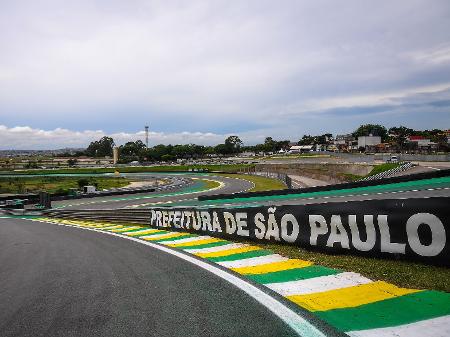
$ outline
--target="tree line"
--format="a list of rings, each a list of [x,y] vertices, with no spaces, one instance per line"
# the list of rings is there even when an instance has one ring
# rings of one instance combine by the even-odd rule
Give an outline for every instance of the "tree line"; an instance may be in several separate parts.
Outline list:
[[[226,156],[244,152],[263,153],[273,153],[283,150],[288,150],[292,144],[289,140],[283,140],[279,141],[275,140],[271,137],[266,137],[263,143],[245,147],[242,141],[238,136],[234,135],[226,138],[224,142],[215,146],[207,146],[192,144],[165,145],[161,144],[147,148],[145,144],[140,140],[127,142],[119,147],[119,163],[128,163],[132,161],[172,161],[178,159],[196,159],[211,155]],[[372,135],[381,137],[382,142],[389,142],[395,144],[400,148],[405,147],[409,136],[422,136],[445,147],[448,142],[444,131],[436,129],[420,131],[409,128],[403,126],[387,129],[383,126],[378,124],[365,124],[358,127],[351,135],[356,139],[360,136],[367,136]],[[100,158],[113,155],[113,149],[116,145],[112,137],[104,136],[100,140],[91,142],[85,151],[78,152],[73,155],[74,157],[83,156],[87,156]],[[320,135],[303,135],[301,139],[294,144],[303,145],[331,144],[333,141],[333,136],[330,132]]]

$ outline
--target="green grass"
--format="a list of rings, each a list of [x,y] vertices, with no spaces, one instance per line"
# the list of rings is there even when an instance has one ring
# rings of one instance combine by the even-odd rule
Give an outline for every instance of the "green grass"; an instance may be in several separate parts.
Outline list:
[[[252,182],[255,186],[248,192],[266,191],[277,190],[282,190],[287,188],[284,183],[277,179],[259,176],[239,174],[234,174],[230,175],[224,174],[220,175],[232,178],[236,178],[246,180]]]
[[[383,280],[394,284],[398,286],[417,289],[429,289],[450,292],[450,268],[422,264],[413,262],[405,261],[382,259],[349,255],[333,255],[304,249],[294,246],[269,243],[265,244],[259,244],[260,247],[271,250],[287,257],[301,259],[311,261],[318,265],[359,273],[369,278],[376,280]]]
[[[400,164],[398,163],[382,163],[384,164],[375,165],[371,171],[367,176],[371,176],[387,171],[395,168],[400,166]]]
[[[231,164],[229,165],[191,165],[157,166],[129,167],[107,168],[78,168],[56,169],[48,169],[5,171],[0,171],[0,174],[34,175],[47,174],[91,174],[110,173],[114,173],[116,170],[122,173],[156,172],[187,172],[191,169],[205,169],[209,171],[226,172],[233,173],[243,169],[247,169],[255,165],[243,164]]]
[[[34,177],[19,176],[21,177],[0,178],[0,193],[19,193],[45,191],[52,193],[65,193],[71,188],[78,188],[78,180],[82,179],[79,177]],[[97,185],[99,189],[106,189],[127,186],[131,180],[121,177],[108,178],[104,177],[92,177],[86,179],[89,181],[89,185]]]

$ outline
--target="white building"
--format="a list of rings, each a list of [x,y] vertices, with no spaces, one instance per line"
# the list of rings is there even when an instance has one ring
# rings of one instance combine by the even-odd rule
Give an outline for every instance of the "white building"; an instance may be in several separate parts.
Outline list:
[[[291,146],[288,152],[291,153],[297,153],[308,152],[312,150],[313,149],[313,145],[293,145],[295,146]]]
[[[365,148],[369,146],[374,146],[380,144],[381,144],[381,137],[379,136],[374,136],[371,135],[367,136],[362,136],[358,137],[358,148]]]

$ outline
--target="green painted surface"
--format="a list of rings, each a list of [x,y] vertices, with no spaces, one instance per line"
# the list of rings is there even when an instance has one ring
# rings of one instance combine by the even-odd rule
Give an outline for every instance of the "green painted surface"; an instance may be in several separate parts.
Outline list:
[[[437,178],[418,180],[399,183],[388,184],[365,187],[326,191],[322,191],[305,193],[268,196],[259,196],[244,198],[225,199],[213,200],[207,200],[206,202],[210,205],[228,203],[237,203],[255,201],[255,202],[275,200],[282,200],[314,197],[331,196],[352,194],[373,193],[393,191],[401,191],[415,189],[423,189],[450,186],[450,177],[440,177],[442,178]]]
[[[286,282],[306,279],[337,274],[341,272],[340,270],[319,266],[314,265],[309,267],[292,269],[269,273],[264,274],[246,275],[247,277],[256,282],[264,284],[273,283]]]
[[[337,328],[343,331],[363,330],[395,326],[412,323],[418,321],[448,315],[450,314],[450,294],[436,291],[423,291],[406,295],[390,299],[350,308],[337,309],[320,312],[315,312],[315,314]]]
[[[213,262],[219,262],[232,261],[250,258],[268,255],[273,254],[273,252],[269,250],[260,249],[262,250],[258,250],[240,253],[230,255],[226,256],[218,257],[206,258],[209,260]]]

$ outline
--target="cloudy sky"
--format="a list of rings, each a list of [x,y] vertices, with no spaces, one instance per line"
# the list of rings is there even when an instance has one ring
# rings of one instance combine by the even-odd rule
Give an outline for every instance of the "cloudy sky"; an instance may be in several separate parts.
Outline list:
[[[247,1],[239,0],[170,1],[110,0],[46,1],[0,0],[0,149],[40,149],[84,146],[103,135],[112,135],[118,144],[130,140],[143,139],[143,126],[150,125],[150,143],[184,143],[217,144],[230,134],[237,134],[249,145],[268,137],[297,140],[304,134],[352,132],[361,123],[381,123],[388,127],[402,124],[414,128],[450,128],[450,4],[449,0],[325,1],[319,0]]]

